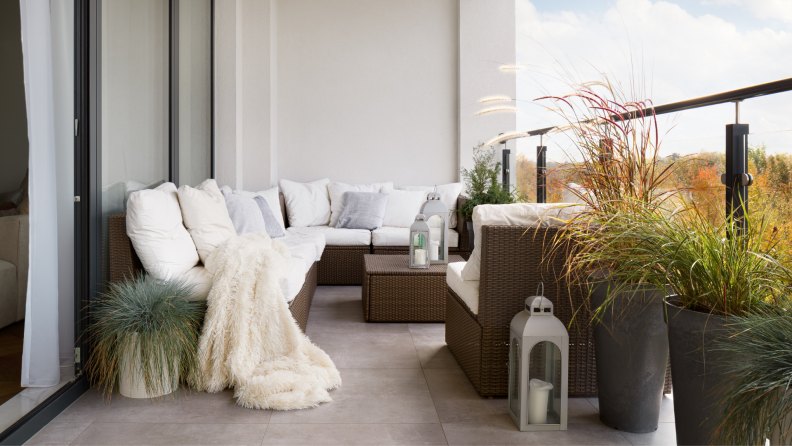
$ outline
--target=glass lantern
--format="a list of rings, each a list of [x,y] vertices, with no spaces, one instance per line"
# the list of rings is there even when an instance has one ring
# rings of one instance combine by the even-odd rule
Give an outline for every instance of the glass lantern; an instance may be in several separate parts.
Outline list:
[[[409,268],[429,268],[430,262],[429,258],[430,236],[430,228],[423,214],[418,214],[410,228]]]
[[[450,212],[440,199],[440,194],[436,192],[436,186],[434,191],[429,193],[426,201],[422,206],[420,211],[426,218],[431,234],[432,243],[429,247],[430,261],[431,264],[448,264],[448,248],[447,244],[448,236],[448,224]]]
[[[569,339],[567,331],[563,323],[553,315],[553,303],[541,295],[526,298],[525,309],[513,318],[510,327],[508,412],[520,431],[538,431],[567,430],[568,386],[568,351]]]

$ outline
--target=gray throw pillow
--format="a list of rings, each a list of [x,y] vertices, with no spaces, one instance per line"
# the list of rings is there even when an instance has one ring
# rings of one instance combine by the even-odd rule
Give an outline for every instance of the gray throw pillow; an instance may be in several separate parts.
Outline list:
[[[382,193],[361,192],[344,192],[344,209],[336,225],[336,228],[359,229],[375,230],[382,226],[384,218],[389,194]]]
[[[258,206],[265,223],[267,234],[272,238],[283,237],[285,234],[278,220],[276,219],[265,198],[261,196],[257,196],[253,198]]]
[[[232,222],[238,236],[248,233],[266,232],[266,227],[264,219],[258,206],[254,199],[240,195],[230,194],[223,192],[227,209]]]

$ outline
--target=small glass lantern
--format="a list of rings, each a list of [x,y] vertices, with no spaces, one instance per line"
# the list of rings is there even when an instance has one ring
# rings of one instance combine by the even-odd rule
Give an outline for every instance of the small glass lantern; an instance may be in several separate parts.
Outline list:
[[[538,431],[567,430],[568,388],[568,354],[569,336],[563,323],[553,315],[553,303],[543,296],[543,285],[542,292],[525,300],[525,309],[516,315],[511,322],[510,329],[508,412],[520,431]]]
[[[409,268],[429,268],[430,262],[429,257],[430,237],[430,229],[423,214],[418,214],[410,228]]]
[[[429,193],[426,201],[422,206],[420,211],[425,217],[430,229],[432,243],[429,247],[430,261],[431,264],[448,264],[448,248],[447,244],[448,236],[449,209],[440,201],[440,194],[436,192],[436,186],[434,191]]]

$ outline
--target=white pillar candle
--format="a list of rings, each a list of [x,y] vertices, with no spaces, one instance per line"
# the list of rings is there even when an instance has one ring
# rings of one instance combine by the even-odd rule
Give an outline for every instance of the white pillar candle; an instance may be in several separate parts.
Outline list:
[[[529,424],[547,424],[548,401],[550,393],[553,388],[553,384],[537,379],[531,379],[529,386]]]
[[[415,249],[414,252],[414,264],[419,265],[423,265],[427,263],[427,253],[425,249]]]
[[[435,241],[434,240],[431,244],[430,256],[430,260],[435,260],[435,261],[439,259],[439,242]]]

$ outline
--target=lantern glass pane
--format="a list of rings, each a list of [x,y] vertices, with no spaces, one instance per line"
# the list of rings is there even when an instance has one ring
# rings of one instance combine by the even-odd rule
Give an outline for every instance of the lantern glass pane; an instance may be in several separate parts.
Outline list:
[[[442,217],[438,215],[433,215],[427,220],[431,233],[431,241],[433,246],[430,246],[431,260],[444,260],[445,254],[445,229],[446,223]]]
[[[510,372],[509,375],[509,406],[512,413],[519,421],[521,412],[520,389],[519,387],[520,377],[521,347],[518,338],[513,338],[511,343],[509,361]]]
[[[560,424],[561,400],[561,377],[562,369],[560,348],[552,342],[542,340],[531,348],[529,359],[528,394],[528,423],[533,424]]]

